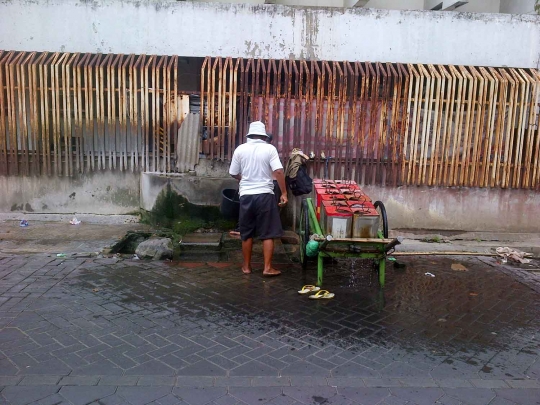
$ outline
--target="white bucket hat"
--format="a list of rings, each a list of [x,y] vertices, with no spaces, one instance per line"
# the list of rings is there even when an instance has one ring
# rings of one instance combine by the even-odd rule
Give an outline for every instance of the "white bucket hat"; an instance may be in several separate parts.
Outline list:
[[[250,123],[249,130],[247,136],[254,135],[259,135],[268,137],[268,135],[266,132],[265,128],[265,124],[260,121],[257,121]]]

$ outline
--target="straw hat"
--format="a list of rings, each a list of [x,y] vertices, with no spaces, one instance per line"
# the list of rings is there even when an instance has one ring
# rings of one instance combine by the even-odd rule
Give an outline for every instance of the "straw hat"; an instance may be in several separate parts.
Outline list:
[[[250,123],[249,130],[247,136],[256,135],[264,136],[268,137],[268,135],[266,132],[265,128],[265,124],[260,121],[257,121]]]

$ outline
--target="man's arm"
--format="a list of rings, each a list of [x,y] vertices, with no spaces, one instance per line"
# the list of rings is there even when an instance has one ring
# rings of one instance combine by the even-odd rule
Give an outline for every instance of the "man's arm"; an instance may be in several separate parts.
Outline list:
[[[280,201],[279,205],[282,206],[286,205],[288,201],[286,185],[285,181],[284,170],[282,169],[278,169],[274,171],[273,172],[274,176],[278,183],[279,187],[281,191]]]
[[[235,151],[232,158],[231,163],[229,170],[229,174],[239,182],[240,182],[241,178],[242,178],[241,173],[241,167],[236,151]]]

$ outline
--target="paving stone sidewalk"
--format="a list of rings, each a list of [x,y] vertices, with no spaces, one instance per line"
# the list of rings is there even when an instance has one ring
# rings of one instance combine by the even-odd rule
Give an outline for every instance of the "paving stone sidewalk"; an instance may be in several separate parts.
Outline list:
[[[305,273],[285,255],[278,255],[276,266],[285,273],[279,278],[262,278],[260,263],[255,263],[255,274],[243,276],[233,255],[225,262],[151,262],[113,258],[60,258],[44,255],[0,255],[0,404],[112,404],[362,404],[539,404],[540,396],[539,294],[499,267],[494,259],[465,257],[405,258],[406,269],[388,269],[388,282],[384,292],[379,289],[370,264],[355,262],[329,263],[324,287],[337,294],[333,301],[313,301],[296,293],[302,285],[314,283],[314,268]],[[452,270],[452,263],[461,263],[467,271]]]

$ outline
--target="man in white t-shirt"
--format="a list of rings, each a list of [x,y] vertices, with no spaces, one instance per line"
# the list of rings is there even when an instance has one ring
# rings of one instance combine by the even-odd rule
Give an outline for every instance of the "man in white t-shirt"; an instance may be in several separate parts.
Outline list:
[[[284,172],[278,153],[275,147],[267,142],[268,135],[263,122],[257,121],[250,124],[249,131],[247,135],[247,142],[239,146],[234,152],[229,172],[235,179],[239,180],[240,205],[239,226],[242,241],[243,261],[242,270],[244,274],[250,274],[252,270],[251,265],[253,238],[257,235],[263,242],[264,265],[263,276],[278,276],[281,272],[271,267],[272,258],[274,249],[274,239],[282,236],[282,229],[278,207],[275,201],[273,180],[274,176],[282,192],[279,206],[284,206],[288,202],[286,191]]]

